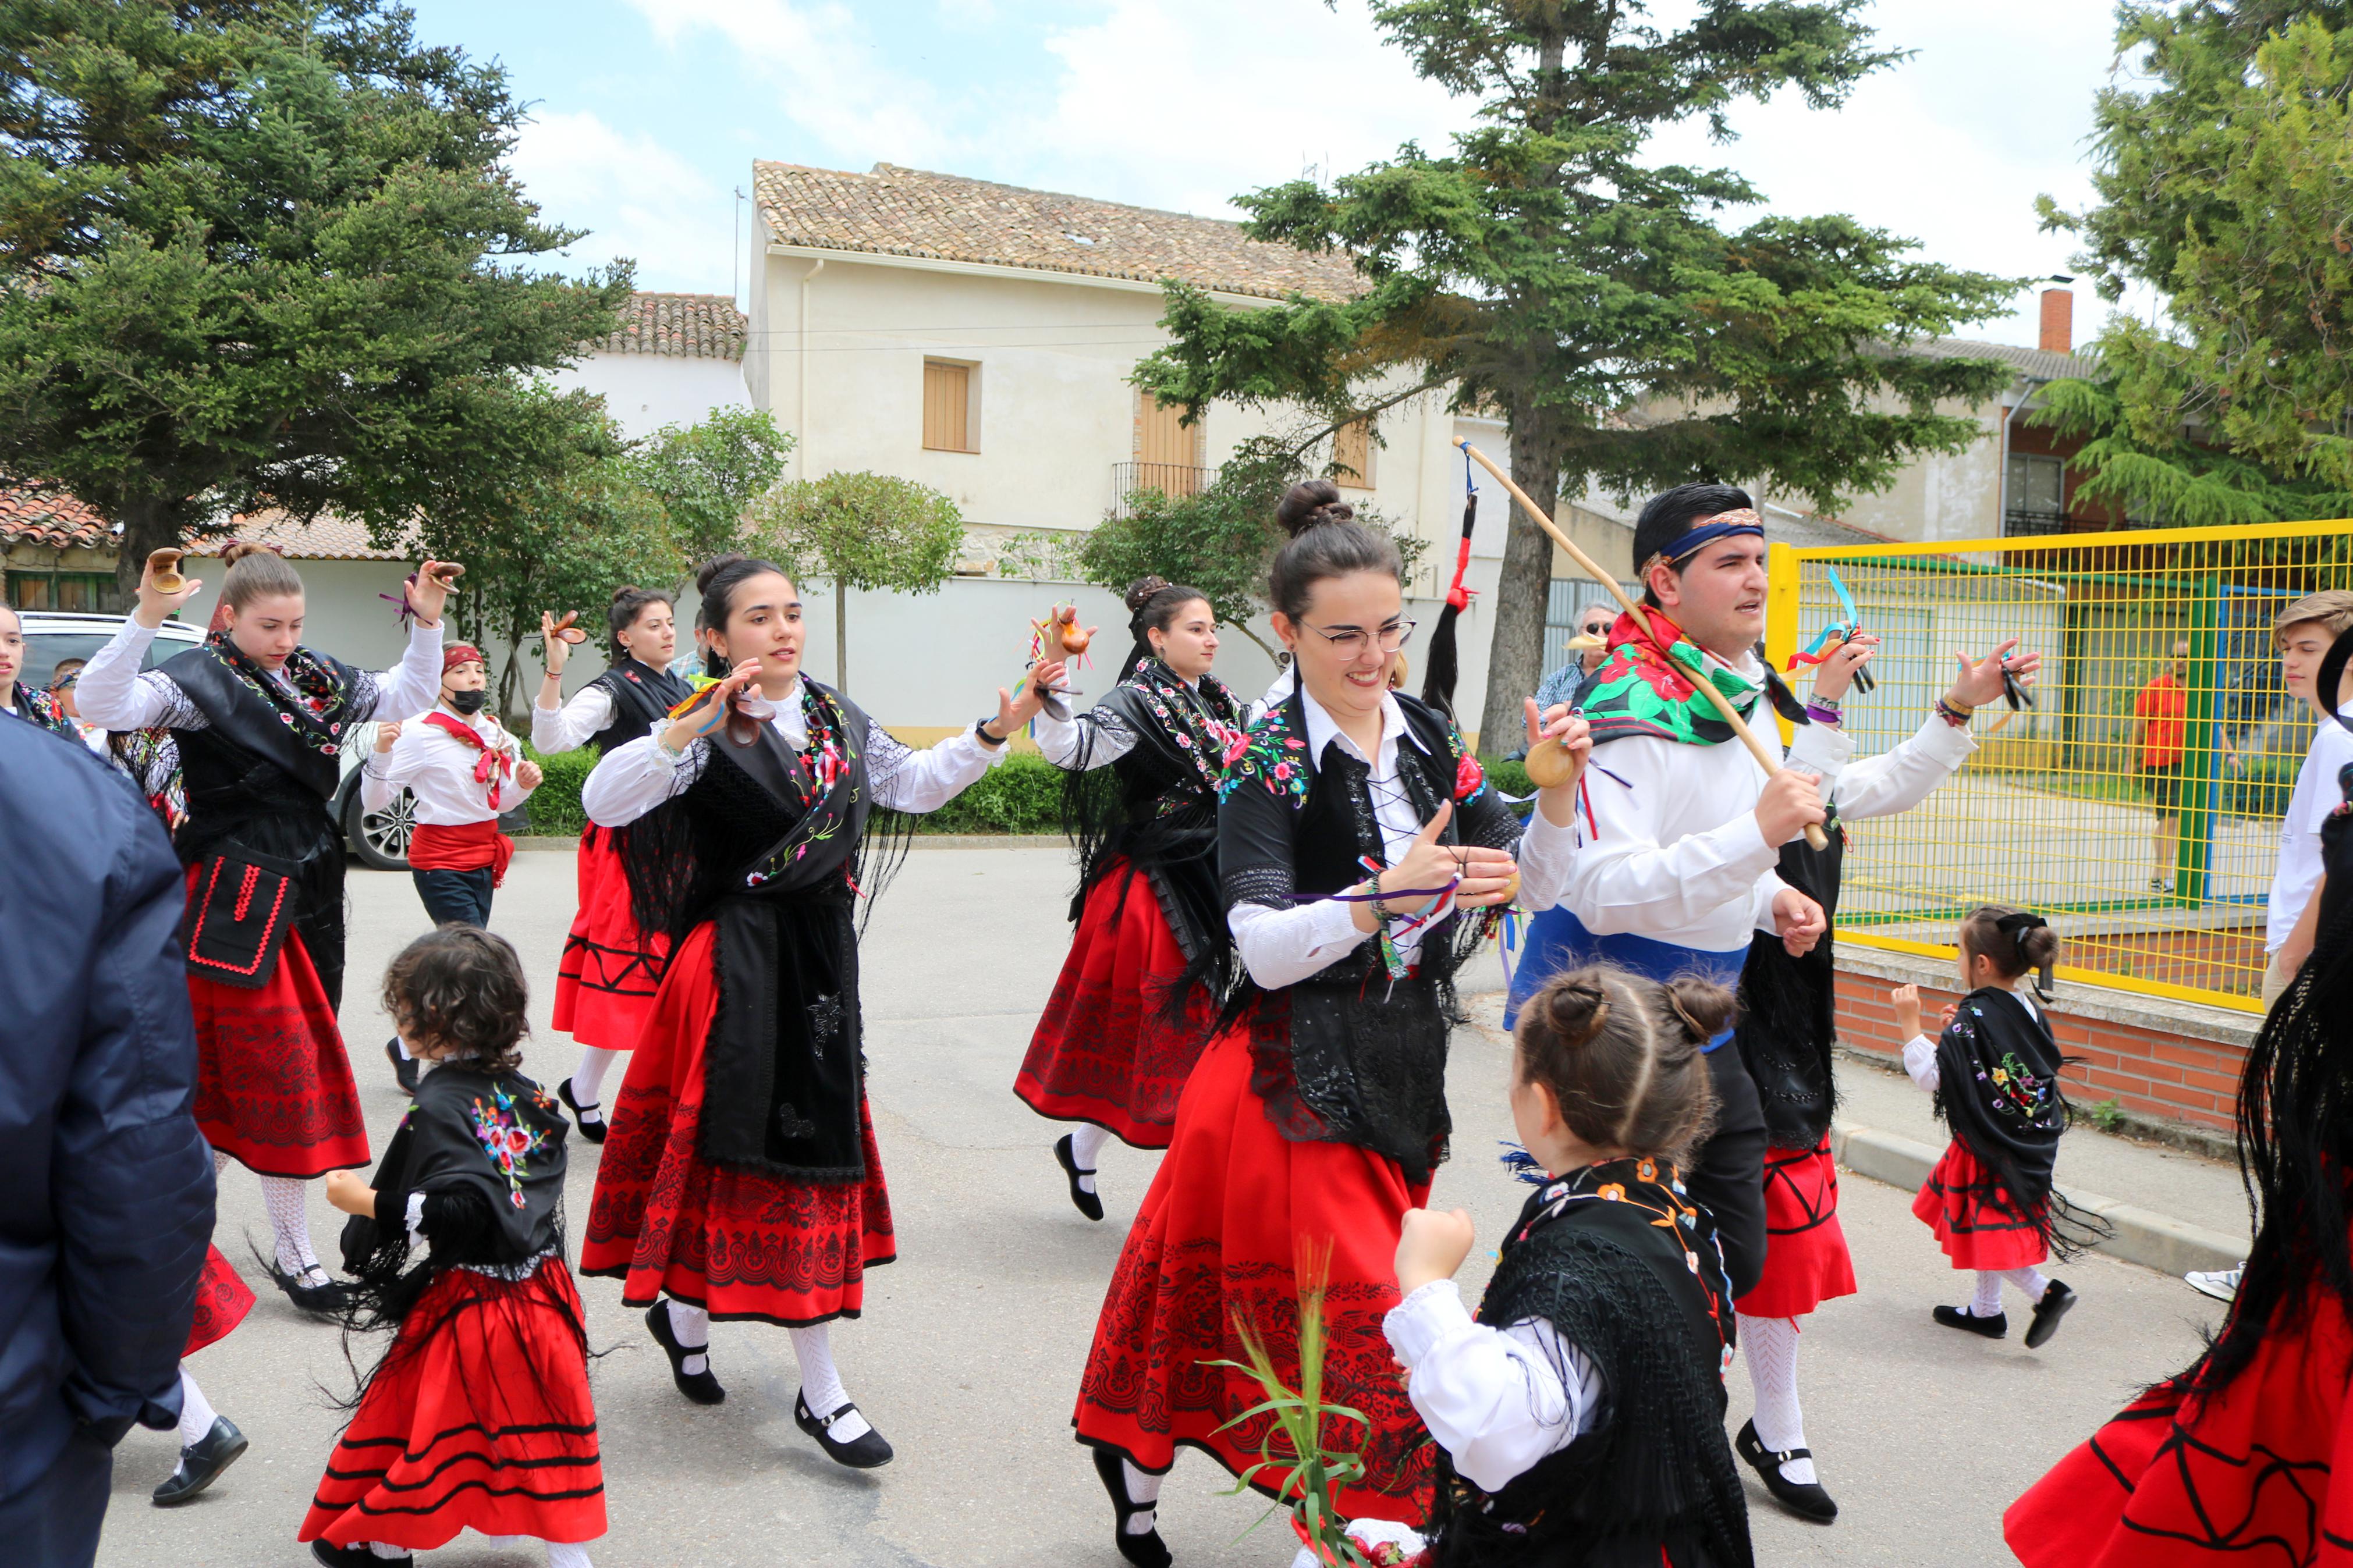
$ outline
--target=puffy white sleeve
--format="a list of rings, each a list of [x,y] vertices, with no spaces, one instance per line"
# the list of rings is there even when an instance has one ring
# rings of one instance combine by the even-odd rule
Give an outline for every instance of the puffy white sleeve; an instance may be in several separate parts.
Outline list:
[[[697,737],[676,757],[662,749],[657,735],[650,733],[619,746],[600,759],[582,787],[582,804],[585,814],[600,826],[619,827],[635,821],[688,788],[700,774],[711,747],[707,738]]]
[[[1833,773],[1825,773],[1825,797],[1835,802],[1841,818],[1857,819],[1894,815],[1912,808],[1948,779],[1976,749],[1976,742],[1966,728],[1953,726],[1933,713],[1915,733],[1886,752],[1849,762]],[[1799,759],[1807,736],[1824,726],[1802,726],[1790,757],[1791,766],[1810,766]],[[1842,739],[1851,753],[1852,742],[1832,729],[1823,732]]]
[[[1472,1320],[1451,1279],[1423,1284],[1385,1316],[1384,1331],[1399,1361],[1409,1371],[1409,1395],[1434,1438],[1451,1455],[1459,1472],[1491,1493],[1598,1424],[1602,1394],[1599,1372],[1585,1355],[1544,1321],[1532,1320],[1500,1330]]]
[[[1009,744],[992,748],[980,742],[971,727],[924,750],[911,749],[877,725],[870,732],[867,759],[868,777],[879,805],[908,813],[926,813],[938,809],[998,763],[1010,749]]]
[[[546,709],[534,703],[531,715],[531,745],[545,756],[577,749],[613,721],[614,707],[610,693],[601,686],[590,685],[578,691],[559,709]]]
[[[443,627],[412,621],[402,662],[374,678],[374,698],[366,710],[353,714],[357,720],[405,721],[432,710],[438,699],[442,670]]]
[[[1937,1059],[1936,1043],[1923,1034],[1915,1034],[1903,1047],[1904,1065],[1907,1073],[1920,1089],[1934,1092],[1940,1086],[1940,1069]]]
[[[379,754],[371,750],[362,762],[362,803],[364,811],[380,813],[391,804],[400,790],[412,786],[423,762],[427,736],[422,729],[411,728],[403,731],[389,753]]]
[[[1124,719],[1103,706],[1073,716],[1063,695],[1050,697],[1032,722],[1032,734],[1046,760],[1067,771],[1088,771],[1113,763],[1134,749],[1139,739]]]
[[[74,689],[82,721],[111,731],[131,731],[161,726],[189,731],[208,727],[208,720],[169,677],[156,671],[142,671],[141,665],[158,632],[127,616],[111,639],[88,660]]]
[[[1601,766],[1588,767],[1579,798],[1587,816],[1585,838],[1562,876],[1559,902],[1597,935],[1694,927],[1728,903],[1756,904],[1763,879],[1773,878],[1778,847],[1767,843],[1752,810],[1744,807],[1716,826],[1661,844],[1663,828],[1680,805],[1690,758],[1669,755],[1622,774]],[[1670,747],[1673,743],[1636,738],[1613,743],[1615,748]]]
[[[1270,991],[1297,984],[1324,970],[1373,936],[1356,928],[1350,904],[1330,900],[1320,900],[1284,909],[1241,901],[1228,909],[1228,922],[1243,965],[1258,986]]]

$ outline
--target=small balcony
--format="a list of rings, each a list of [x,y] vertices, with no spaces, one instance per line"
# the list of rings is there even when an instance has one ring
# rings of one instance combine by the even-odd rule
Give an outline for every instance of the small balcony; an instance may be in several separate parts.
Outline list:
[[[1214,469],[1198,466],[1149,462],[1125,462],[1113,465],[1113,516],[1129,516],[1129,498],[1140,493],[1154,493],[1171,498],[1182,498],[1200,494],[1214,477]]]
[[[2005,514],[2003,531],[2004,537],[2039,537],[2063,534],[2068,531],[2070,520],[2065,511],[2012,509]]]

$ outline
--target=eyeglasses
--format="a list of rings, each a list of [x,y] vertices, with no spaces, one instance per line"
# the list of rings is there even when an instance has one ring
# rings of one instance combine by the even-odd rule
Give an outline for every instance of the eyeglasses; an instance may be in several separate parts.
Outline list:
[[[1605,637],[1610,628],[1611,622],[1604,620],[1586,624],[1581,629],[1587,635],[1598,637]]]
[[[1345,657],[1353,658],[1363,654],[1368,646],[1368,639],[1377,637],[1378,649],[1384,653],[1395,653],[1407,645],[1418,622],[1401,619],[1388,623],[1371,635],[1358,627],[1345,626],[1330,630],[1302,623],[1332,644],[1335,650]]]

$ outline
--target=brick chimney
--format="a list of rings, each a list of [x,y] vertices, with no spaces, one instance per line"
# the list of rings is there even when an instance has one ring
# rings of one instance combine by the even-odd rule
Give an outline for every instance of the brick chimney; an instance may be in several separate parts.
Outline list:
[[[2041,292],[2039,348],[2044,352],[2072,353],[2072,291],[2064,288],[2049,288]]]

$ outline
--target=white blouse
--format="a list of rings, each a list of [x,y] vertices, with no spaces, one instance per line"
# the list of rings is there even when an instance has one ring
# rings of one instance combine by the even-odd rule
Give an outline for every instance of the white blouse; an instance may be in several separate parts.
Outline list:
[[[491,820],[522,805],[534,791],[523,785],[510,773],[501,781],[500,804],[495,809],[489,804],[489,780],[477,781],[473,773],[482,753],[422,718],[407,722],[389,754],[370,754],[363,763],[362,797],[364,810],[378,813],[389,805],[400,789],[408,788],[417,797],[416,821],[422,825],[460,826]],[[516,763],[522,762],[522,744],[486,710],[470,718],[450,714],[483,739],[487,749],[504,752]]]
[[[1382,1327],[1398,1359],[1409,1371],[1409,1396],[1434,1438],[1451,1456],[1459,1473],[1491,1494],[1547,1456],[1601,1425],[1605,1393],[1598,1368],[1544,1320],[1526,1319],[1501,1330],[1477,1322],[1464,1307],[1455,1281],[1448,1278],[1423,1284],[1387,1313]]]
[[[127,617],[112,639],[89,659],[75,688],[83,721],[117,731],[161,726],[180,730],[207,729],[210,721],[175,682],[161,670],[141,670],[141,663],[157,631]],[[443,629],[412,621],[400,664],[380,674],[358,672],[351,711],[352,721],[406,720],[428,711],[438,700]],[[292,691],[291,679],[282,670],[267,672],[282,689]]]
[[[534,703],[532,711],[531,744],[544,756],[578,749],[612,722],[615,711],[611,694],[602,686],[591,685],[582,689],[558,709],[546,708]]]

